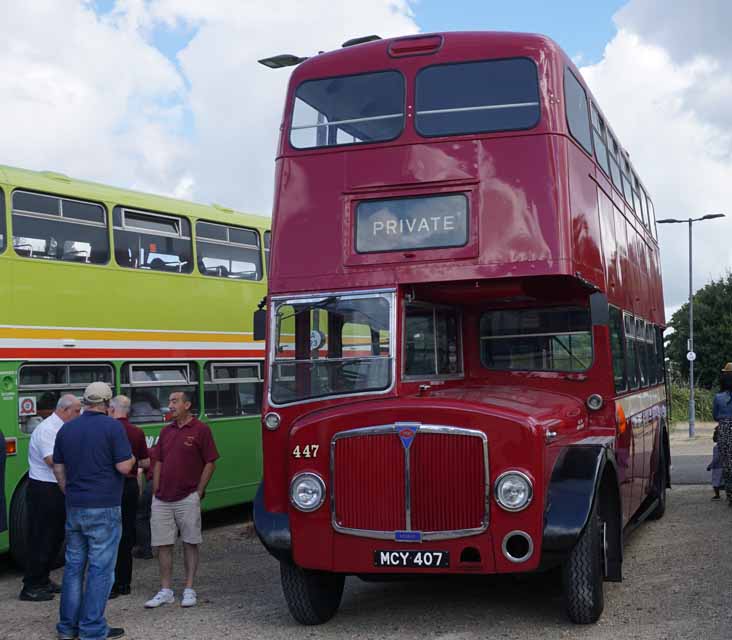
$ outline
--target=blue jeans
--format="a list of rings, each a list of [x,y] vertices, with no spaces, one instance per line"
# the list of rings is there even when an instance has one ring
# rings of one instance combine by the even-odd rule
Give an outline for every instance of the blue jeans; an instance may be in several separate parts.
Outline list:
[[[110,508],[87,508],[67,507],[65,567],[60,605],[60,620],[57,626],[58,635],[78,636],[84,640],[105,640],[108,628],[104,613],[108,598],[114,579],[114,571],[121,532],[121,510],[118,506]],[[86,586],[83,585],[86,570]]]

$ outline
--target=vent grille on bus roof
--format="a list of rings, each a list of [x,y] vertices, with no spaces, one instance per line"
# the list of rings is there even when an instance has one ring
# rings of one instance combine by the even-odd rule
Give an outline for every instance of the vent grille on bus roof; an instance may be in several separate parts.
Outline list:
[[[394,41],[390,44],[388,51],[389,55],[393,57],[402,57],[416,55],[428,55],[437,52],[441,47],[443,43],[443,37],[440,35],[421,35],[402,38]]]

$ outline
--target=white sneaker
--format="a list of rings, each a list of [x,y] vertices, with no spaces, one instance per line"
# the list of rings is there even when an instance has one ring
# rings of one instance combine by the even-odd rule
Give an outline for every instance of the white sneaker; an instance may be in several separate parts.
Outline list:
[[[164,604],[169,604],[174,602],[175,600],[173,591],[169,589],[161,589],[156,595],[145,603],[145,608],[156,608]]]
[[[194,607],[197,603],[197,598],[195,590],[191,588],[186,588],[183,593],[183,596],[181,602],[181,607]]]

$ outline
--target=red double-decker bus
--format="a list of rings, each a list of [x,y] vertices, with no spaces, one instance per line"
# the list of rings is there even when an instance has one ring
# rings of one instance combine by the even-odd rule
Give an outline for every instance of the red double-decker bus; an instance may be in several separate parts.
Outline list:
[[[318,624],[333,617],[341,601],[345,576],[378,577],[413,574],[490,574],[561,569],[567,614],[574,623],[596,622],[603,610],[603,581],[621,581],[624,537],[641,520],[663,516],[669,468],[662,334],[664,310],[653,205],[635,171],[573,63],[553,41],[540,35],[479,32],[433,34],[358,43],[305,60],[285,56],[266,60],[269,66],[296,61],[287,93],[276,166],[276,190],[267,317],[268,350],[263,434],[264,478],[254,507],[259,537],[281,564],[282,587],[292,615],[303,624]]]

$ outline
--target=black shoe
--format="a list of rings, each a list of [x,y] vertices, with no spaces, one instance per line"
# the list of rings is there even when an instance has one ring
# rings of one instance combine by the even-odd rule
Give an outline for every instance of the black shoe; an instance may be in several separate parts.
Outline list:
[[[114,587],[113,586],[108,597],[108,600],[111,600],[117,598],[120,594],[118,590]]]
[[[55,594],[61,593],[61,585],[60,585],[54,581],[49,579],[49,582],[43,588],[50,593]]]
[[[54,600],[54,594],[45,589],[41,588],[30,589],[24,588],[20,591],[19,599],[22,601],[38,602]]]
[[[113,586],[110,592],[109,599],[114,599],[121,595],[128,595],[131,593],[131,589],[129,585],[113,585]]]
[[[108,630],[107,634],[107,638],[117,638],[121,637],[125,635],[125,632],[123,628],[117,628],[109,627]]]

